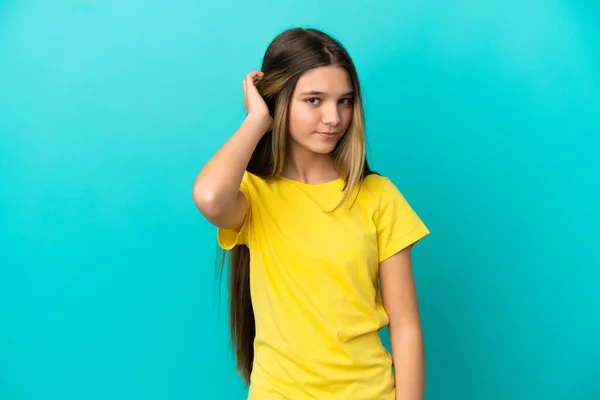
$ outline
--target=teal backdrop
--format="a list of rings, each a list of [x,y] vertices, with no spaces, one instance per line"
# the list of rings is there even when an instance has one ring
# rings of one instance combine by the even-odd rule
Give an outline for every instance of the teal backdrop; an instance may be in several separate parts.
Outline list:
[[[235,372],[228,341],[226,297],[217,298],[215,229],[202,219],[191,199],[192,182],[201,167],[236,129],[243,118],[241,80],[248,71],[258,68],[266,45],[282,30],[296,26],[321,28],[341,40],[354,58],[365,90],[370,160],[376,170],[393,179],[433,233],[415,248],[414,260],[427,353],[427,400],[600,399],[600,194],[600,5],[592,1],[370,1],[155,1],[4,1],[0,1],[0,400],[73,400],[244,399],[246,391]]]

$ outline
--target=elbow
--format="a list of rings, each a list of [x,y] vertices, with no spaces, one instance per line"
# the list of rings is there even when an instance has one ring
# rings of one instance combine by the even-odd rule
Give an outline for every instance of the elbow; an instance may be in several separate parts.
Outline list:
[[[223,206],[223,202],[219,201],[218,196],[211,190],[205,188],[194,186],[192,193],[193,201],[198,209],[207,219],[211,220],[217,217],[221,214]]]

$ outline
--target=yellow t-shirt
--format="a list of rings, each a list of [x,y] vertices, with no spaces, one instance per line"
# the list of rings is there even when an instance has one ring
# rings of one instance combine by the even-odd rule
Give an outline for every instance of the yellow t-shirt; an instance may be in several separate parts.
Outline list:
[[[240,188],[249,201],[249,211],[241,230],[218,229],[218,242],[223,249],[230,249],[237,244],[245,244],[250,250],[250,285],[256,324],[255,353],[248,400],[300,400],[307,399],[330,400],[394,400],[395,394],[391,355],[381,343],[378,331],[390,322],[383,307],[378,282],[379,263],[427,235],[429,231],[392,182],[383,176],[371,175],[366,177],[353,204],[354,195],[338,210],[329,213],[341,200],[343,184],[341,179],[323,184],[307,184],[281,177],[265,180],[246,171]]]

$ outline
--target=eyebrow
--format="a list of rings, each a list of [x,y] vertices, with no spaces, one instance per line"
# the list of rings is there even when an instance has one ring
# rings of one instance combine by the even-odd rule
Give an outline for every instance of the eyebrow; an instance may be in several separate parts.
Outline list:
[[[327,94],[325,92],[317,91],[310,91],[308,92],[304,92],[300,94],[301,96],[308,95],[315,95],[322,96]],[[353,90],[343,94],[342,97],[352,95],[354,95],[354,91]]]

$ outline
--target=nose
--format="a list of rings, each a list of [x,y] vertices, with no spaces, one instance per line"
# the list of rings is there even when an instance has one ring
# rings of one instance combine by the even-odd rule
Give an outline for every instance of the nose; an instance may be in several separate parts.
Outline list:
[[[323,124],[332,126],[336,126],[340,123],[341,119],[340,111],[338,105],[339,104],[328,104],[321,108],[322,110],[322,120]]]

